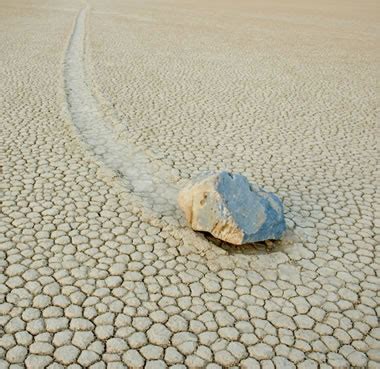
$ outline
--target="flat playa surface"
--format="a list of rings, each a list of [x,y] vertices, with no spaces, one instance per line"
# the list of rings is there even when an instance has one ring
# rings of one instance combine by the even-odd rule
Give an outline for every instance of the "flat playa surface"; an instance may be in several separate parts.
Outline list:
[[[377,191],[379,156],[376,146],[377,124],[380,8],[376,1],[228,1],[124,1],[0,0],[0,108],[2,183],[0,231],[0,368],[216,368],[378,368],[380,364],[379,284],[380,205]],[[267,190],[274,191],[283,199],[288,232],[282,242],[234,247],[194,234],[186,225],[175,203],[179,187],[200,171],[221,169],[239,172]]]

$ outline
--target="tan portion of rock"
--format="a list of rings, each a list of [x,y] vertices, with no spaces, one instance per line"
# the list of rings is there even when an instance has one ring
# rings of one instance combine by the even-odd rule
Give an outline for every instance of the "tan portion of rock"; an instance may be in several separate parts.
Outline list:
[[[188,184],[184,189],[179,192],[178,201],[180,207],[183,211],[188,222],[194,231],[209,231],[213,236],[233,244],[242,244],[244,234],[238,227],[232,218],[227,213],[225,218],[214,218],[211,226],[209,230],[205,229],[205,225],[201,220],[205,218],[203,214],[206,200],[219,205],[222,201],[220,194],[216,190],[216,183],[219,176],[213,175],[201,182]],[[208,220],[209,222],[211,219],[211,214]]]
[[[244,235],[242,231],[238,229],[236,225],[233,221],[231,217],[228,217],[228,220],[223,222],[221,221],[216,222],[214,227],[210,233],[211,233],[218,236],[216,237],[220,239],[235,245],[239,245],[243,244]]]

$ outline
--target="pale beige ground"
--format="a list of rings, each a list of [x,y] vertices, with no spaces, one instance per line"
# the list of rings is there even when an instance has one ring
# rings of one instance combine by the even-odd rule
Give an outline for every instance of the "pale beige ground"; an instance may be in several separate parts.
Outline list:
[[[379,158],[376,148],[376,121],[380,8],[376,1],[221,1],[92,1],[77,22],[77,14],[87,4],[74,1],[0,1],[0,117],[3,163],[3,199],[0,229],[0,368],[187,368],[332,368],[378,367],[380,362],[379,295],[379,198],[376,192]],[[186,231],[168,197],[158,193],[162,188],[175,189],[196,172],[217,168],[241,172],[267,189],[276,191],[284,201],[289,232],[285,240],[267,249],[262,246],[223,249]],[[155,189],[150,193],[143,190],[134,176],[141,177]],[[116,147],[126,157],[118,164]],[[79,47],[84,36],[86,53]],[[103,132],[111,132],[110,138],[102,139]]]

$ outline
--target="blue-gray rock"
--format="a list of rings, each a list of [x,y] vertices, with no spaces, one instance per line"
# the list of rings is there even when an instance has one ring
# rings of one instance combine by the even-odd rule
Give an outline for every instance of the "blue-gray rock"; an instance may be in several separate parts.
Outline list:
[[[234,174],[223,171],[219,173],[205,173],[195,179],[179,193],[178,202],[192,228],[197,231],[209,232],[215,237],[230,243],[238,245],[271,239],[276,240],[282,237],[286,229],[282,201],[273,193],[267,192],[255,185],[249,183],[245,176],[238,174]]]

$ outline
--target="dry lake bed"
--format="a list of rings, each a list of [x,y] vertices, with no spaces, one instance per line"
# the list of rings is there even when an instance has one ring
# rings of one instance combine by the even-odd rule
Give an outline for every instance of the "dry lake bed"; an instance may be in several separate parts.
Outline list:
[[[380,209],[376,111],[378,107],[380,8],[378,1],[330,0],[234,0],[108,0],[0,0],[0,130],[1,138],[0,299],[0,369],[207,368],[284,368],[380,368],[379,287]],[[277,194],[283,203],[287,230],[282,241],[233,246],[191,231],[176,201],[180,189],[199,172],[221,170],[243,174],[253,183]]]

